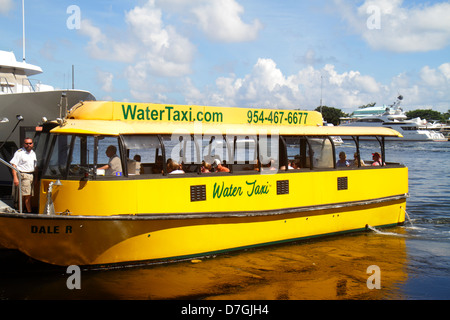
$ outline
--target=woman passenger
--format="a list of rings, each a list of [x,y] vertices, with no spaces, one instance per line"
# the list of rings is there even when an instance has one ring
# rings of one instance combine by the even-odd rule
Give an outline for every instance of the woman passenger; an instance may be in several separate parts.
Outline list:
[[[372,154],[374,162],[373,161],[372,166],[381,166],[386,164],[382,162],[381,156],[379,152],[376,152]]]
[[[345,152],[341,151],[339,154],[339,159],[336,164],[337,167],[349,167],[350,165],[349,161],[347,159],[346,161],[346,156]]]
[[[352,165],[358,167],[358,160],[361,167],[363,166],[367,166],[366,165],[362,159],[360,159],[360,157],[356,151],[354,154],[354,160]]]
[[[202,163],[201,172],[204,173],[210,173],[212,169],[211,164],[208,163],[203,160]]]

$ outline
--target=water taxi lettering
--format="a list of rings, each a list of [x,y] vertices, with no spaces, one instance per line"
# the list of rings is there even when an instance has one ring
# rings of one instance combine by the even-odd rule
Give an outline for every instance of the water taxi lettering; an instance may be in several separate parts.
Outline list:
[[[231,184],[232,185],[226,187],[223,181],[221,186],[216,183],[214,184],[213,193],[213,198],[229,197],[233,197],[240,196],[243,194],[242,189],[241,187],[236,187]]]
[[[242,196],[244,193],[243,187],[239,186],[236,186],[232,184],[228,185],[225,185],[225,182],[220,183],[215,183],[213,189],[213,198],[230,197],[235,197]],[[270,190],[270,184],[257,184],[257,180],[252,181],[246,181],[245,194],[249,197],[256,195],[261,195],[268,194]]]
[[[140,108],[136,105],[132,106],[133,105],[122,105],[123,120],[163,121],[192,122],[192,121],[209,122],[215,122],[219,123],[223,122],[223,114],[220,112],[204,112],[202,111],[194,112],[190,106],[189,110],[177,110],[176,107],[170,106],[165,106],[164,109],[152,109],[148,106],[144,108]]]
[[[32,225],[31,228],[31,233],[36,234],[59,234],[62,232],[66,233],[67,234],[72,233],[72,226],[64,226],[66,227],[61,229],[60,226],[38,226]]]
[[[253,187],[252,188],[251,191],[247,191],[247,195],[250,197],[254,195],[264,194],[268,194],[269,192],[269,186],[267,185],[260,185],[256,184],[256,180],[252,182],[250,182],[246,181],[246,184]]]

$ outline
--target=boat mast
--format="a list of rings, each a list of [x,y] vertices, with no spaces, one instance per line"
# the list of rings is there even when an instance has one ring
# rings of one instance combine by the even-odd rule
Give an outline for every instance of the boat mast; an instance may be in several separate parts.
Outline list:
[[[22,0],[22,10],[23,26],[23,61],[24,63],[26,59],[25,52],[25,13],[24,4],[24,0]]]

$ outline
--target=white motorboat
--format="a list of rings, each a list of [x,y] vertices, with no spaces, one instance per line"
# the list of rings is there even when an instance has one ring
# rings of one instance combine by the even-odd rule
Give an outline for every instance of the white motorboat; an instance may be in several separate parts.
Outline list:
[[[403,138],[392,138],[392,140],[415,141],[447,141],[447,138],[440,132],[424,127],[424,121],[418,118],[408,120],[407,117],[401,108],[400,103],[403,97],[399,96],[397,101],[392,106],[374,107],[356,110],[349,118],[341,118],[341,122],[340,126],[371,127],[385,127],[393,129],[397,131],[403,135]]]

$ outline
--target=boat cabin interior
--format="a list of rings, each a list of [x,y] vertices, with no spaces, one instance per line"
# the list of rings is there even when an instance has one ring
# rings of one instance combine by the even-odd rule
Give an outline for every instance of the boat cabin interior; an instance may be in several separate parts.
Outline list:
[[[147,134],[110,136],[106,135],[58,134],[51,134],[40,140],[40,144],[46,144],[42,149],[49,149],[48,155],[42,169],[42,178],[67,180],[84,179],[92,180],[115,179],[139,179],[173,177],[177,172],[191,177],[216,172],[224,174],[248,174],[269,171],[273,173],[288,173],[316,170],[342,170],[370,168],[371,161],[364,160],[365,166],[353,160],[353,154],[360,155],[360,142],[358,137],[353,137],[354,148],[348,148],[347,159],[351,165],[347,167],[337,167],[338,157],[336,147],[331,136],[308,136],[282,135],[278,136],[220,135],[181,135]],[[109,163],[110,157],[106,152],[108,146],[114,146],[121,168],[112,174],[100,169]],[[378,143],[371,144],[379,148],[372,152],[379,152],[383,160],[381,166],[385,165],[384,137],[377,137]],[[221,171],[219,165],[229,169]]]

